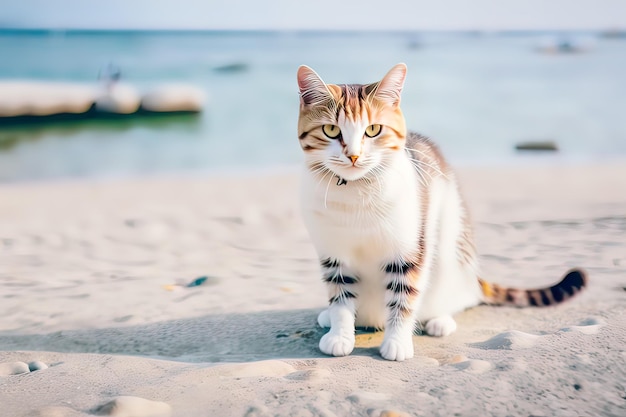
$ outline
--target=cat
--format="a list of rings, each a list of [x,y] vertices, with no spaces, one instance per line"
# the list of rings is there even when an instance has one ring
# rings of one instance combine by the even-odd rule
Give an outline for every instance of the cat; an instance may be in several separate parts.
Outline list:
[[[453,314],[482,303],[521,306],[540,306],[556,304],[574,295],[586,285],[586,276],[583,270],[573,269],[557,284],[549,288],[528,290],[506,288],[481,280],[478,275],[478,262],[468,212],[454,173],[435,144],[429,138],[408,131],[400,104],[407,68],[405,64],[397,64],[378,82],[367,84],[326,84],[310,67],[302,66],[297,71],[300,101],[298,133],[305,160],[301,191],[302,216],[319,257],[323,280],[328,286],[329,307],[318,315],[318,324],[331,329],[319,341],[319,349],[327,355],[344,356],[352,353],[355,343],[355,325],[386,330],[379,353],[387,360],[403,361],[414,356],[413,335],[417,323],[424,323],[424,332],[432,336],[446,336],[457,330]]]

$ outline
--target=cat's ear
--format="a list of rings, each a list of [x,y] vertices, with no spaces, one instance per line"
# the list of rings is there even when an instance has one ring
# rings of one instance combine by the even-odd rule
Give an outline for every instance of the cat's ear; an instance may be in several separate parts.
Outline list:
[[[298,68],[297,75],[297,79],[300,92],[300,98],[301,104],[308,105],[318,105],[326,102],[333,97],[332,96],[327,86],[315,71],[307,66],[303,65]]]
[[[407,67],[403,62],[394,66],[383,78],[378,84],[375,93],[376,98],[393,106],[396,106],[400,104],[401,94],[406,76],[407,71]]]

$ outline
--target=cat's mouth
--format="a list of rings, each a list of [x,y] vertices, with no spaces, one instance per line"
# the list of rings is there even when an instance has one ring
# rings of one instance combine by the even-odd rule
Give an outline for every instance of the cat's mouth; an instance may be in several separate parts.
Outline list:
[[[365,177],[369,173],[369,168],[367,167],[355,165],[346,166],[345,164],[340,166],[335,166],[330,169],[335,173],[335,175],[340,178],[347,181],[356,181]]]

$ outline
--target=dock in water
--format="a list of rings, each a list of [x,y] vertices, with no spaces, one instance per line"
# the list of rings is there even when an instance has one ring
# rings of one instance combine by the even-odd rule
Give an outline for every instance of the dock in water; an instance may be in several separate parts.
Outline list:
[[[23,80],[0,80],[0,126],[5,125],[35,124],[59,121],[118,118],[130,118],[138,116],[176,114],[190,114],[202,112],[206,99],[205,92],[192,85],[176,84],[162,85],[143,92],[127,83],[116,83],[111,85],[85,84]]]

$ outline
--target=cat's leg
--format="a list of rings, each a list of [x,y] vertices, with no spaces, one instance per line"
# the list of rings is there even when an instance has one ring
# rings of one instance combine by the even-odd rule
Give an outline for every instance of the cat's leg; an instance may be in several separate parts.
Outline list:
[[[354,348],[355,340],[355,312],[356,310],[355,301],[357,294],[354,287],[357,282],[356,278],[350,275],[343,273],[341,264],[339,261],[328,258],[322,260],[321,264],[324,271],[323,279],[327,284],[329,291],[329,308],[318,317],[320,325],[328,323],[331,329],[321,339],[319,345],[320,350],[327,355],[338,356],[345,356],[351,353]],[[320,317],[325,320],[320,322]]]
[[[448,183],[443,196],[445,202],[441,206],[440,221],[436,239],[438,243],[432,273],[432,277],[424,296],[424,300],[420,307],[418,318],[425,323],[424,330],[428,335],[438,337],[451,335],[458,327],[452,316],[457,313],[480,303],[482,296],[477,277],[478,262],[474,246],[472,232],[467,212],[455,183]]]
[[[387,264],[384,268],[387,276],[386,302],[388,313],[384,339],[380,349],[381,356],[388,360],[402,361],[414,357],[413,336],[415,325],[415,311],[417,306],[419,291],[417,284],[418,276],[418,264],[411,262],[400,261]]]
[[[325,328],[330,328],[331,323],[329,309],[326,309],[319,313],[317,320],[320,327]]]

